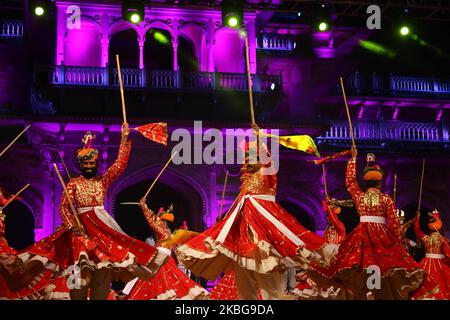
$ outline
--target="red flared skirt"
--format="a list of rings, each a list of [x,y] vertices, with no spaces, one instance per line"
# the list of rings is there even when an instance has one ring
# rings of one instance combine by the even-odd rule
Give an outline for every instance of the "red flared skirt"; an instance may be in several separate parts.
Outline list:
[[[210,292],[210,298],[214,300],[239,300],[237,292],[236,280],[234,271],[231,271],[223,276],[221,279]],[[258,300],[263,300],[260,291],[258,295]]]
[[[450,300],[450,261],[447,257],[443,257],[438,259],[434,258],[426,257],[418,264],[426,271],[428,277],[433,284],[437,284],[439,290],[436,292],[431,291],[430,285],[424,286],[415,293],[414,296],[415,299],[419,299],[421,297],[430,297],[430,299],[443,299]]]
[[[351,291],[353,296],[361,300],[369,293],[380,299],[407,299],[415,290],[419,288],[424,279],[425,272],[403,248],[401,244],[390,231],[384,223],[360,223],[341,244],[335,260],[330,267],[324,268],[313,264],[310,268],[314,271],[309,273],[314,281],[321,283],[321,276],[333,282],[329,285],[338,286]],[[367,285],[369,277],[376,274],[380,274],[381,288],[377,288],[377,286]]]
[[[202,287],[191,279],[177,267],[175,262],[171,257],[169,260],[151,280],[138,280],[128,296],[128,300],[175,300],[173,299],[187,300],[204,299],[208,296],[208,292]]]
[[[47,266],[53,264],[53,269],[59,271],[59,275],[72,273],[69,267],[78,266],[83,270],[87,269],[91,270],[105,268],[109,268],[122,274],[127,274],[127,280],[131,279],[131,274],[146,279],[154,275],[167,259],[167,255],[141,241],[137,240],[106,225],[97,215],[94,209],[93,209],[78,216],[85,230],[87,236],[79,236],[68,230],[62,228],[50,236],[41,240],[27,249],[20,256],[24,262],[29,263],[34,261],[42,263]]]
[[[305,228],[291,215],[273,200],[260,199],[257,194],[253,199],[244,196],[240,196],[225,218],[212,227],[189,241],[177,249],[177,258],[194,273],[208,279],[215,280],[221,272],[226,273],[233,270],[235,262],[244,268],[264,274],[281,267],[297,265],[299,256],[305,259],[312,258],[312,252],[322,250],[326,245],[325,241],[314,233]]]

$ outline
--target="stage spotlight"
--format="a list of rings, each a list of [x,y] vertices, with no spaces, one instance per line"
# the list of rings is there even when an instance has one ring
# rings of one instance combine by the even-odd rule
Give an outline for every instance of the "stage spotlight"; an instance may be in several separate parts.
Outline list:
[[[48,12],[49,6],[49,1],[39,0],[30,0],[29,4],[30,10],[34,15],[39,16],[43,16]]]
[[[317,27],[319,31],[323,32],[328,30],[329,28],[329,26],[327,22],[323,21],[319,23]]]
[[[135,23],[139,23],[141,19],[139,15],[140,14],[134,13],[131,16],[131,22]]]
[[[312,23],[314,29],[319,32],[323,32],[327,31],[331,28],[332,20],[332,13],[330,5],[327,2],[323,1],[318,1],[315,6]]]
[[[270,86],[270,90],[273,91],[275,90],[276,86],[276,84],[272,82]]]
[[[223,0],[222,3],[222,25],[224,25],[233,28],[240,28],[243,23],[243,2],[239,0]]]
[[[123,18],[135,24],[137,24],[142,21],[144,20],[145,15],[144,2],[142,1],[122,1],[122,12]]]
[[[45,13],[45,9],[43,7],[39,6],[38,5],[35,9],[35,11],[34,11],[37,16],[41,16]]]
[[[399,31],[401,32],[399,33],[403,36],[406,36],[410,34],[410,28],[407,26],[402,26]]]

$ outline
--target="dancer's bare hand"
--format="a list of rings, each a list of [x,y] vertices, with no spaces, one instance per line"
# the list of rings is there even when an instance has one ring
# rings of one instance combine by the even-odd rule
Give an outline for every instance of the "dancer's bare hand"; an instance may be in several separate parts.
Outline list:
[[[358,152],[357,153],[357,149],[356,146],[352,146],[351,151],[352,159],[355,160],[356,160]]]
[[[255,123],[252,123],[251,126],[253,130],[258,131],[260,130],[259,126]]]
[[[144,209],[146,209],[147,208],[146,199],[147,198],[143,197],[141,198],[139,203],[141,208]]]
[[[129,123],[123,123],[121,130],[121,139],[122,143],[126,143],[128,140],[128,138],[130,131],[128,124]]]

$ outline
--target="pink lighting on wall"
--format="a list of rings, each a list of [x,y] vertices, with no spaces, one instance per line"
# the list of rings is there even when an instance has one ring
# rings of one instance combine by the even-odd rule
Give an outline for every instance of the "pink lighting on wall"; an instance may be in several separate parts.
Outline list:
[[[67,35],[65,40],[64,55],[64,64],[71,66],[101,66],[101,60],[102,50],[100,40],[100,35],[95,26],[89,23],[82,21],[80,29],[67,30]]]
[[[244,56],[244,42],[241,38],[238,31],[234,29],[224,28],[216,32],[214,55],[216,71],[219,72],[230,72],[235,73],[239,72],[242,73],[245,71]]]

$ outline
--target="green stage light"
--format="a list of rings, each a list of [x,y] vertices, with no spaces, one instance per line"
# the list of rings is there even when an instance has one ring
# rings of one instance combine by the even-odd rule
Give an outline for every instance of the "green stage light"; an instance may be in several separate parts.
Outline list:
[[[323,32],[328,30],[329,27],[327,23],[325,22],[320,22],[318,26],[319,31]]]
[[[41,16],[45,13],[45,9],[42,7],[41,6],[37,6],[34,11],[35,15],[40,16]]]
[[[242,25],[244,18],[243,11],[244,13],[243,1],[239,0],[222,0],[222,24],[228,27],[237,29],[242,27]]]
[[[141,21],[141,17],[138,15],[140,14],[134,13],[131,16],[131,22],[135,23],[139,23]]]
[[[232,27],[233,28],[237,26],[238,24],[238,18],[234,16],[230,16],[232,17],[229,17],[227,22],[228,26]]]
[[[402,26],[400,29],[400,33],[402,36],[406,36],[410,34],[410,28],[407,26]]]

